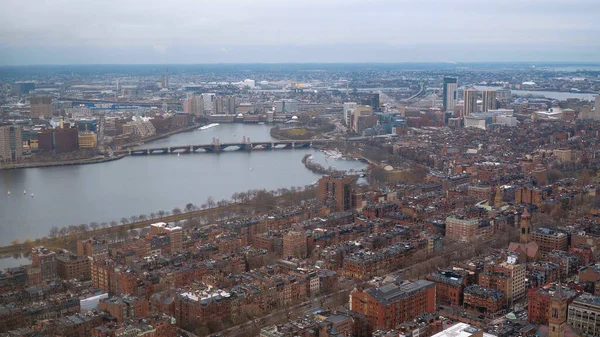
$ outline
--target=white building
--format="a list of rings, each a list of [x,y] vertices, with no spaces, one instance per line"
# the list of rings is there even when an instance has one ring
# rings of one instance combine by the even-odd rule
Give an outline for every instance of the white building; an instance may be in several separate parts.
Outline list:
[[[244,86],[248,86],[249,88],[254,89],[255,87],[255,80],[247,79],[246,78],[243,82]]]
[[[343,105],[343,120],[345,124],[345,125],[349,125],[350,120],[352,117],[354,108],[356,107],[357,103],[355,102],[345,102]]]

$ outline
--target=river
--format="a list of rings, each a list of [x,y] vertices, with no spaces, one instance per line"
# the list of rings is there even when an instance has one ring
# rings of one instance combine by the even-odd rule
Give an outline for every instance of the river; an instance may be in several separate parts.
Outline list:
[[[596,94],[584,93],[572,93],[568,92],[548,91],[542,91],[520,90],[510,90],[512,94],[520,97],[524,97],[530,95],[538,97],[542,96],[549,99],[566,100],[570,98],[574,98],[587,101],[594,102]],[[476,90],[480,90],[491,89],[495,90],[502,89],[501,87],[487,86],[474,86]]]
[[[176,207],[182,208],[188,203],[202,205],[210,195],[216,201],[230,198],[233,193],[255,189],[275,189],[284,187],[303,186],[314,183],[320,176],[306,169],[300,161],[306,153],[313,153],[318,162],[343,170],[365,168],[364,164],[356,160],[330,159],[326,162],[323,152],[312,149],[272,150],[268,151],[228,151],[218,154],[205,153],[173,155],[131,156],[115,161],[90,165],[38,168],[0,171],[0,245],[7,245],[14,239],[24,240],[45,236],[52,226],[65,226],[85,223],[118,221],[123,217],[152,213],[160,210],[169,211]],[[274,139],[269,135],[270,125],[222,124],[207,130],[186,132],[146,144],[143,147],[152,147],[211,143],[214,136],[222,142],[241,140],[244,135],[254,141],[266,141]]]

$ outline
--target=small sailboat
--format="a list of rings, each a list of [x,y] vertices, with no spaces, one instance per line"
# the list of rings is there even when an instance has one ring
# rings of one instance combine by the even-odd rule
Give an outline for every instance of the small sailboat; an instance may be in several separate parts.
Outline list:
[[[34,194],[32,192],[31,194],[31,198],[34,198]]]
[[[180,153],[177,153],[178,158],[180,155]]]
[[[253,167],[251,167],[250,170],[251,171],[255,168]]]
[[[25,196],[27,193],[27,191],[25,189],[23,193]]]
[[[11,193],[10,190],[8,190],[7,195],[9,195],[10,197]]]

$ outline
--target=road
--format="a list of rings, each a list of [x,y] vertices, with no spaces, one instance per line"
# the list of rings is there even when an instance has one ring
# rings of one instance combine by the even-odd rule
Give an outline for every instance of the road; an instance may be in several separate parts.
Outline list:
[[[276,324],[283,320],[287,321],[290,317],[294,317],[302,315],[307,311],[311,309],[315,309],[323,306],[329,303],[334,297],[343,293],[347,296],[350,292],[350,289],[343,289],[333,293],[314,298],[316,299],[303,302],[292,307],[285,308],[274,312],[258,319],[252,320],[242,324],[235,326],[209,336],[214,337],[226,336],[237,337],[248,336],[248,331],[251,329],[256,329]]]

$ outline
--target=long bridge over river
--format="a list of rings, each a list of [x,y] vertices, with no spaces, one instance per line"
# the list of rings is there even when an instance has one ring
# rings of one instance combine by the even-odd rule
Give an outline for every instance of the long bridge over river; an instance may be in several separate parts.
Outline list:
[[[272,141],[253,142],[245,139],[241,142],[221,143],[217,139],[209,144],[189,145],[171,146],[140,149],[128,149],[115,151],[115,154],[121,154],[134,156],[139,155],[153,155],[183,153],[218,153],[224,151],[240,151],[263,150],[306,148],[312,147],[316,144],[321,144],[339,141],[339,140],[322,139],[306,140],[294,140]]]

